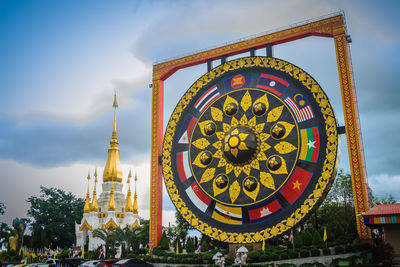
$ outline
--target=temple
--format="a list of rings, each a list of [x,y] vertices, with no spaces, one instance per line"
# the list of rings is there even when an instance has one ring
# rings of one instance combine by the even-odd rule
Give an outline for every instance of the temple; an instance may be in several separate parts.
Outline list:
[[[126,196],[123,192],[123,174],[120,165],[117,135],[116,110],[118,106],[116,95],[114,95],[114,100],[113,104],[114,112],[114,121],[112,135],[109,148],[107,161],[103,173],[102,192],[97,199],[97,183],[98,179],[97,172],[97,168],[94,172],[94,184],[92,196],[90,199],[89,182],[91,178],[89,173],[87,177],[88,183],[85,203],[83,212],[83,217],[81,223],[75,225],[76,240],[76,244],[87,251],[96,249],[105,243],[102,239],[93,236],[93,231],[97,228],[107,230],[120,227],[123,228],[127,226],[131,228],[138,227],[139,223],[138,208],[136,188],[137,174],[134,178],[135,183],[134,196],[132,205],[132,198],[130,184],[132,175],[130,170],[127,176],[126,184],[128,189]]]

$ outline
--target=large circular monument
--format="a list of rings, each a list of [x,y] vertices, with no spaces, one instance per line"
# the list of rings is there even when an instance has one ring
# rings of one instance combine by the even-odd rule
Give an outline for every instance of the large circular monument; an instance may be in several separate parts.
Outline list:
[[[213,69],[195,81],[183,96],[173,112],[166,129],[163,147],[163,172],[167,190],[173,202],[181,214],[190,224],[203,233],[221,241],[233,243],[251,243],[274,237],[285,232],[303,220],[315,210],[325,197],[335,177],[338,152],[338,138],[336,121],[332,107],[326,95],[316,81],[308,74],[298,67],[280,59],[264,57],[248,57],[232,60]]]

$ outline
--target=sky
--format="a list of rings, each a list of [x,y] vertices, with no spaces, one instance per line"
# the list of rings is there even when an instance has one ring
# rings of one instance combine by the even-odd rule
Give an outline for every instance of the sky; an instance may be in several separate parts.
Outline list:
[[[58,1],[42,0],[32,1],[0,0],[0,124],[0,201],[8,207],[0,220],[10,224],[14,217],[25,217],[29,206],[26,200],[31,196],[39,194],[40,186],[61,188],[79,197],[85,198],[88,171],[93,174],[96,167],[101,176],[106,161],[113,121],[112,101],[115,89],[118,98],[117,123],[121,165],[126,180],[129,169],[138,174],[139,216],[149,219],[150,177],[151,78],[153,64],[168,58],[233,41],[248,36],[340,11],[345,12],[348,31],[353,41],[350,45],[361,127],[368,182],[376,197],[386,197],[391,194],[400,202],[400,141],[398,134],[400,127],[400,94],[396,82],[400,67],[399,1],[342,1],[296,0],[280,1],[254,0],[244,1],[212,0],[178,1],[122,1],[86,0]],[[333,38],[310,37],[274,47],[274,56],[299,66],[315,78],[326,92],[334,108],[340,125],[344,125],[343,115]],[[178,71],[165,82],[165,109],[164,126],[180,98],[193,82],[208,70],[203,64],[191,68]],[[164,188],[163,201],[163,225],[174,222],[174,208]],[[343,134],[339,167],[349,172],[346,140]],[[265,50],[257,50],[256,55],[265,55]],[[91,179],[90,186],[92,192],[93,183]]]

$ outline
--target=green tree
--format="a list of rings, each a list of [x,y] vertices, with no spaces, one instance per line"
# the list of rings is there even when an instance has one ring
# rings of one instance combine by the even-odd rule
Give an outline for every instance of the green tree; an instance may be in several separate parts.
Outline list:
[[[315,245],[322,245],[323,243],[323,239],[322,239],[320,234],[315,228],[312,232],[312,244]]]
[[[189,253],[193,253],[195,251],[194,242],[193,244],[193,239],[189,237],[187,240],[186,247],[186,252]]]
[[[201,247],[201,251],[204,252],[209,251],[210,249],[209,243],[207,242],[207,238],[202,238],[200,243]]]
[[[105,242],[106,253],[106,257],[109,258],[114,258],[117,252],[117,250],[120,244],[120,242],[118,239],[120,234],[115,231],[116,229],[111,230],[107,230],[99,228],[93,230],[92,235],[93,233],[93,237],[95,237],[99,238]]]
[[[0,215],[3,215],[5,213],[6,207],[4,203],[2,202],[0,202]]]
[[[300,233],[296,231],[294,234],[294,246],[298,248],[302,247],[303,245],[303,241],[301,233]]]
[[[38,248],[51,246],[52,248],[61,247],[70,247],[75,241],[75,223],[81,221],[83,213],[84,200],[80,198],[76,198],[71,192],[67,193],[60,189],[54,188],[47,188],[40,186],[40,197],[34,196],[29,197],[27,201],[31,205],[27,213],[30,218],[30,228],[32,235],[33,247]]]
[[[160,239],[160,245],[159,243],[160,248],[164,250],[168,250],[169,248],[169,241],[167,236],[164,230],[163,233]]]
[[[0,247],[4,246],[2,245],[6,243],[8,248],[8,242],[10,235],[11,237],[12,232],[12,228],[7,225],[7,224],[2,222],[1,224],[0,222]]]
[[[303,245],[308,246],[312,245],[312,237],[311,233],[307,230],[305,230],[301,232],[302,239],[303,243]]]

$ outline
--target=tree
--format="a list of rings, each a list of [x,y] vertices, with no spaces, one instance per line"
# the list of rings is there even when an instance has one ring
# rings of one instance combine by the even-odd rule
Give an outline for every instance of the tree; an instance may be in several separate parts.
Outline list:
[[[1,224],[0,222],[0,247],[4,246],[2,245],[4,244],[8,244],[9,237],[11,236],[12,232],[12,228],[10,228],[7,224],[2,222]]]
[[[94,229],[92,233],[94,238],[95,237],[102,239],[105,243],[106,257],[109,258],[114,258],[117,252],[117,250],[120,244],[117,239],[119,234],[120,233],[115,233],[115,229],[111,230],[107,230],[99,228],[95,229]]]
[[[51,246],[52,248],[61,247],[70,247],[75,241],[75,223],[81,221],[83,213],[84,200],[80,198],[76,198],[71,192],[67,193],[60,189],[54,188],[47,188],[40,186],[40,197],[34,196],[29,197],[27,201],[31,205],[28,211],[28,216],[30,216],[30,228],[32,235],[33,247],[39,248]]]
[[[193,253],[195,251],[194,242],[193,244],[193,239],[189,237],[186,244],[186,252],[189,253]]]
[[[0,202],[0,215],[3,215],[5,212],[6,207],[4,203],[2,202]]]
[[[312,244],[315,245],[322,245],[323,243],[323,239],[322,239],[320,234],[315,228],[312,233]]]
[[[170,249],[169,248],[169,241],[167,236],[164,230],[163,233],[160,239],[160,245],[159,245],[161,249],[166,250]]]

